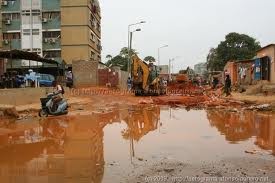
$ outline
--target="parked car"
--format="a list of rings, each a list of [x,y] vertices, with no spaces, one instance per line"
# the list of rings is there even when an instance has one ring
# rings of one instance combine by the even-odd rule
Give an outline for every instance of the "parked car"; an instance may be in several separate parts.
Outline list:
[[[38,74],[39,78],[39,85],[42,87],[51,87],[53,83],[54,80],[55,82],[55,79],[53,75],[47,74]]]

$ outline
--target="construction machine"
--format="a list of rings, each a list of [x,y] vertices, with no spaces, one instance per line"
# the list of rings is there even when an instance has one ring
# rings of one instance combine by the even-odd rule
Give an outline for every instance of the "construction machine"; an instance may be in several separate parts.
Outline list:
[[[164,81],[159,76],[159,74],[158,67],[151,63],[148,64],[140,59],[137,55],[133,55],[132,58],[132,68],[131,73],[133,84],[133,90],[135,91],[135,95],[137,96],[141,96],[145,95],[150,96],[161,95],[166,94],[166,87]]]

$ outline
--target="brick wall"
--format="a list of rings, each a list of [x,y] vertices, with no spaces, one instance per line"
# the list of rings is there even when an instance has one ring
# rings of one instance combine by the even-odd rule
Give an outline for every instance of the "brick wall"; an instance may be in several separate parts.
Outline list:
[[[98,82],[97,78],[98,76],[97,69],[98,71],[98,62],[88,61],[73,61],[72,66],[73,77],[74,87],[78,88],[85,87],[96,86]]]
[[[111,87],[115,87],[118,86],[119,82],[119,77],[118,72],[117,72],[114,70],[109,70],[108,68],[106,69],[99,69],[98,72],[98,85],[101,86],[106,86],[107,83],[110,83],[111,85]]]

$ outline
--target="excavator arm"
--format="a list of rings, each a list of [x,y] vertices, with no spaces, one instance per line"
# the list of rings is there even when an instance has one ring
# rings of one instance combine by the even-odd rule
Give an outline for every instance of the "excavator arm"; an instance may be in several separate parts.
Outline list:
[[[132,55],[133,69],[132,67],[133,74],[132,72],[133,76],[134,82],[139,81],[137,82],[142,82],[142,87],[145,91],[147,84],[148,86],[148,81],[149,73],[150,73],[148,65],[144,62],[136,55],[134,55],[133,57]],[[142,71],[142,73],[141,73],[139,69],[143,70]]]

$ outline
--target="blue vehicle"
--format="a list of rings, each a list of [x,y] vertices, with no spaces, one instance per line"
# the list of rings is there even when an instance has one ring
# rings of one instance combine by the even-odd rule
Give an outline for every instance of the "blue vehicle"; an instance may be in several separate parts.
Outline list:
[[[39,85],[42,87],[51,87],[53,83],[54,80],[55,82],[55,79],[53,75],[47,74],[38,74],[39,78]]]

